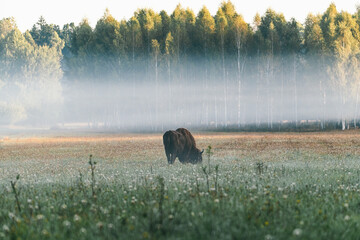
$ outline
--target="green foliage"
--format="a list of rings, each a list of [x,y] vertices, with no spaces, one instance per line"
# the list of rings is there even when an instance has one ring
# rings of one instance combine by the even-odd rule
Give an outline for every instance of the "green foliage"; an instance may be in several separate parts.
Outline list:
[[[332,3],[325,12],[322,17],[320,24],[324,38],[328,54],[330,54],[334,52],[334,50],[335,32],[336,27],[335,22],[336,15],[338,14],[336,7],[334,3]]]
[[[13,29],[17,28],[14,18],[5,18],[0,21],[0,39],[5,38]]]
[[[59,34],[59,27],[55,25],[49,24],[47,24],[44,18],[40,17],[38,21],[33,27],[30,32],[31,35],[37,45],[42,46],[47,46],[51,48],[56,48],[59,52],[63,49],[64,45],[64,43],[62,39],[60,39]]]
[[[340,95],[355,98],[358,94],[359,79],[356,74],[359,68],[360,12],[358,7],[353,15],[343,11],[338,12],[333,2],[323,14],[315,15],[309,14],[303,26],[294,19],[286,20],[283,14],[277,12],[270,8],[262,15],[257,13],[252,24],[246,23],[231,1],[225,1],[220,4],[216,15],[212,17],[205,5],[196,15],[190,8],[185,9],[179,4],[169,16],[165,10],[158,13],[151,9],[138,9],[130,19],[118,21],[106,10],[93,29],[85,18],[77,26],[73,23],[66,24],[61,28],[56,25],[47,23],[42,16],[29,32],[22,33],[18,30],[14,18],[8,18],[0,20],[0,68],[1,94],[7,97],[8,90],[12,85],[19,92],[11,98],[12,104],[3,101],[0,95],[1,112],[6,113],[6,120],[1,121],[14,123],[35,117],[45,101],[48,109],[53,104],[62,104],[61,81],[63,74],[67,80],[85,82],[115,80],[121,82],[133,81],[133,91],[136,87],[135,82],[149,82],[155,78],[161,81],[168,81],[169,85],[183,82],[185,78],[191,82],[195,79],[208,88],[211,83],[223,79],[225,96],[228,90],[227,84],[235,79],[239,82],[239,87],[252,85],[255,81],[259,90],[263,86],[269,88],[278,81],[283,86],[292,82],[296,89],[296,82],[301,81],[305,85],[309,83],[319,86],[319,91],[325,97],[329,89]],[[276,91],[266,90],[269,103]],[[152,69],[154,57],[156,55],[156,77]],[[209,111],[208,103],[204,102],[202,111]],[[226,76],[234,71],[238,76]],[[32,96],[41,94],[44,98],[35,98]],[[241,79],[242,74],[246,74],[249,78]],[[313,72],[317,77],[310,76]]]
[[[325,44],[324,39],[321,28],[320,27],[320,22],[321,16],[318,15],[316,16],[309,14],[306,19],[305,25],[304,38],[304,46],[308,55],[322,55],[325,50]]]
[[[160,52],[160,46],[157,40],[155,39],[153,39],[151,43],[152,49],[154,56],[158,56],[158,55]]]
[[[112,57],[119,58],[123,52],[123,38],[120,33],[120,24],[110,13],[108,9],[105,12],[103,17],[98,21],[94,30],[94,35],[95,49],[93,50],[97,57],[101,58],[102,57]]]
[[[141,30],[139,22],[136,17],[132,17],[127,23],[128,33],[130,36],[130,41],[127,41],[127,48],[130,49],[132,64],[135,64],[135,55],[137,55],[141,44],[142,42]]]
[[[197,52],[199,52],[204,58],[206,62],[209,58],[210,58],[212,49],[213,49],[214,45],[215,22],[214,18],[211,15],[208,9],[204,6],[199,12],[196,18],[195,28],[197,29],[197,32],[195,36],[197,40],[197,46],[198,44]],[[205,63],[205,68],[207,68],[208,63]]]
[[[62,58],[62,49],[65,43],[59,37],[57,33],[53,29],[43,45],[39,45],[32,37],[31,32],[21,33],[11,19],[2,19],[0,23],[2,27],[2,37],[0,40],[0,71],[3,85],[0,89],[2,97],[0,100],[0,112],[4,113],[4,118],[0,119],[4,123],[13,123],[24,120],[27,118],[33,119],[42,117],[36,110],[42,109],[46,109],[50,112],[54,105],[61,103],[61,89],[60,80],[62,77],[62,71],[60,62]],[[46,25],[42,21],[41,24]]]
[[[171,32],[169,32],[166,37],[165,44],[165,54],[169,56],[174,54],[174,40],[171,34]]]

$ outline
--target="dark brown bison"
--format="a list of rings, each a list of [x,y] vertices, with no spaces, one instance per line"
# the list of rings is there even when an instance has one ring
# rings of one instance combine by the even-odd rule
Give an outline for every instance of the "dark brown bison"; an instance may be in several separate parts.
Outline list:
[[[164,133],[163,138],[163,142],[167,159],[169,164],[173,164],[177,156],[181,163],[193,163],[193,164],[202,162],[202,154],[204,150],[200,151],[196,146],[195,140],[191,133],[187,129],[183,128],[178,128],[176,131],[170,130]]]

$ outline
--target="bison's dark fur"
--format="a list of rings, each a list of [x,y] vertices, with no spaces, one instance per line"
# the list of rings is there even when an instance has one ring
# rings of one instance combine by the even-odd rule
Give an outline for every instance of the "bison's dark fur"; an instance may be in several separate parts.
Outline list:
[[[163,136],[163,142],[167,158],[169,164],[173,164],[177,156],[181,163],[193,163],[193,164],[202,162],[202,154],[203,152],[196,148],[195,140],[191,133],[187,129],[183,128],[178,128],[176,131],[170,130],[166,132]]]

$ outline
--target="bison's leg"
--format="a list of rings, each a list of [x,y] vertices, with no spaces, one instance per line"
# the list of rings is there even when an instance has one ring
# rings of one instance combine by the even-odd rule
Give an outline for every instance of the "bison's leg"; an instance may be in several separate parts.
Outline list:
[[[177,156],[175,155],[177,154],[172,153],[171,156],[171,162],[169,163],[173,164],[174,163]]]
[[[169,164],[171,164],[171,154],[167,152],[166,153],[167,159]]]
[[[166,152],[167,159],[169,164],[173,164],[177,156],[175,156],[177,155],[173,153],[169,150],[167,149],[165,150]]]
[[[172,164],[173,163],[172,158],[173,153],[172,155],[170,151],[168,150],[170,149],[165,149],[166,154],[167,158],[169,164]]]

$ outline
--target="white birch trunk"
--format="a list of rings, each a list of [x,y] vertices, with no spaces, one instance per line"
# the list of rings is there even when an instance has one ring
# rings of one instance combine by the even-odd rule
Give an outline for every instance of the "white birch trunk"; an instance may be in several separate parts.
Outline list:
[[[238,79],[238,117],[237,115],[238,121],[238,128],[242,127],[241,126],[241,62],[240,64],[241,50],[240,52],[241,45],[240,36],[237,36],[237,61]]]
[[[155,125],[155,131],[157,131],[158,121],[158,57],[156,53],[155,56],[155,122],[156,120]]]
[[[295,109],[295,126],[298,127],[298,98],[297,87],[296,70],[296,56],[294,53],[293,66],[293,71],[294,87]]]
[[[222,70],[223,74],[224,88],[224,126],[227,127],[227,83],[226,78],[225,65],[224,48],[224,37],[222,33],[221,37],[221,41],[222,55]]]
[[[217,111],[218,113],[217,108],[217,97],[215,94],[215,127],[217,130],[218,122],[218,114]]]
[[[359,92],[359,86],[357,83],[356,96],[356,100],[355,104],[354,117],[353,122],[354,120],[354,127],[356,130],[357,126],[357,112],[358,108]]]
[[[172,92],[171,75],[171,66],[170,57],[169,55],[167,60],[168,70],[168,94],[169,98],[168,102],[169,114],[169,124],[171,124],[172,120]]]

